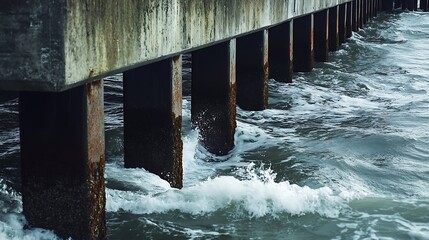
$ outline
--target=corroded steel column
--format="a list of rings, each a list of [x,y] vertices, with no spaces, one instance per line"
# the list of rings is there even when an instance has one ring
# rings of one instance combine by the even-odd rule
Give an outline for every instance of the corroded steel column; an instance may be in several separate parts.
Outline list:
[[[236,39],[198,50],[192,53],[192,103],[191,110],[193,126],[199,129],[202,142],[209,152],[219,155],[226,155],[234,146],[234,137],[236,125]]]
[[[19,100],[20,122],[22,198],[24,214],[30,226],[51,229],[62,238],[85,239],[106,239],[105,196],[104,169],[105,159],[104,124],[103,93],[103,81],[97,81],[59,93],[29,92],[21,92]]]
[[[266,109],[268,106],[268,80],[269,76],[268,53],[268,30],[263,30],[237,39],[237,62],[236,66],[237,70],[237,105],[241,108],[245,110],[257,111]]]
[[[141,167],[159,176],[169,182],[172,187],[178,188],[182,188],[182,100],[181,55],[173,58],[168,59],[124,72],[123,78],[124,104],[124,157],[125,167],[130,168]]]
[[[347,6],[346,4],[342,4],[340,5],[339,6],[339,20],[338,24],[339,30],[339,42],[340,44],[345,43],[347,38],[346,39],[347,28],[346,24],[347,20],[346,21],[347,13]]]
[[[353,2],[349,2],[348,4],[347,2],[346,26],[346,38],[350,38],[352,36],[353,28]]]
[[[308,72],[313,69],[314,61],[314,16],[315,15],[311,14],[294,20],[294,51],[293,49],[294,57],[294,72]]]
[[[324,62],[328,61],[329,51],[329,11],[327,10],[323,10],[314,14],[314,52],[315,60],[319,62]]]
[[[293,20],[291,20],[269,29],[269,55],[268,53],[269,61],[269,68],[270,77],[278,81],[291,83],[293,76],[293,47],[294,44],[293,39]]]
[[[335,7],[329,9],[329,47],[330,51],[335,51],[339,50],[339,6],[335,6]]]

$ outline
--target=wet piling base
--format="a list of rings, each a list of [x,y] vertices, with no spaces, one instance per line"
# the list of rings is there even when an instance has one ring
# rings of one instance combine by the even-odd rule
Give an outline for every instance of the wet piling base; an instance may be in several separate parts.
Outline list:
[[[329,37],[328,39],[329,33],[329,12],[328,10],[324,10],[314,14],[314,52],[315,60],[319,62],[324,62],[328,61],[329,53]]]
[[[192,52],[192,91],[191,116],[193,126],[199,129],[201,140],[203,144],[209,152],[218,155],[226,155],[234,146],[234,137],[236,126],[236,41],[235,39]]]
[[[168,59],[124,72],[123,78],[124,100],[124,157],[125,167],[130,168],[143,168],[159,176],[170,183],[171,187],[181,188],[183,184],[182,155],[182,81],[181,74],[182,64],[181,55],[173,58]]]
[[[22,191],[23,211],[30,226],[51,229],[62,238],[85,239],[106,239],[105,198],[104,171],[105,157],[103,92],[103,81],[97,81],[86,85],[83,85],[61,93],[29,92],[21,92],[19,98],[21,155]]]
[[[293,62],[293,44],[294,46],[293,37],[293,20],[291,20],[269,29],[269,57],[269,77],[277,81],[290,83],[292,82],[294,69]]]
[[[244,110],[257,111],[266,109],[268,106],[268,80],[269,76],[268,53],[268,30],[263,30],[237,39],[237,62],[236,66],[237,72],[237,105]]]
[[[314,15],[310,14],[294,20],[294,25],[293,30],[294,42],[293,46],[294,48],[293,52],[294,56],[294,72],[309,72],[313,69],[314,63]]]

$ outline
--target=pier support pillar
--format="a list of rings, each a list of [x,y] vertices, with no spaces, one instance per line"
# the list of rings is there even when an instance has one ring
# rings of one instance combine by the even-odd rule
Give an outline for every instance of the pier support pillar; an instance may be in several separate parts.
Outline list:
[[[402,0],[394,0],[394,9],[401,8],[402,8]]]
[[[367,4],[368,0],[362,0],[362,23],[364,26],[367,22]]]
[[[293,49],[294,57],[294,72],[309,72],[313,69],[314,61],[314,14],[310,14],[305,16],[298,18],[294,20],[294,35],[294,51]]]
[[[352,2],[352,30],[356,32],[359,30],[359,10],[358,8],[359,4],[359,0],[356,0]]]
[[[358,5],[359,13],[359,28],[363,28],[364,24],[364,23],[363,16],[364,18],[363,10],[364,12],[363,6],[363,2],[366,0],[358,0],[359,2],[359,7]]]
[[[165,180],[169,182],[172,187],[178,188],[182,188],[182,141],[181,137],[182,127],[182,102],[181,55],[173,58],[168,59],[124,72],[123,78],[124,104],[124,160],[126,168],[144,168],[148,171],[158,175]]]
[[[268,106],[268,82],[269,76],[268,53],[268,30],[264,30],[237,39],[237,61],[236,65],[237,73],[237,105],[244,110],[257,111],[266,109]]]
[[[347,6],[346,4],[342,4],[340,5],[339,6],[339,23],[338,21],[339,27],[339,41],[340,45],[343,43],[345,43],[347,38],[346,36],[347,32],[347,24],[346,26],[347,20]]]
[[[193,52],[192,57],[192,103],[191,110],[193,126],[199,129],[202,143],[210,153],[221,155],[226,155],[234,146],[234,137],[236,125],[236,40],[235,39],[225,42]]]
[[[314,52],[315,60],[319,62],[324,62],[328,61],[329,53],[329,37],[328,39],[329,33],[329,12],[328,10],[324,10],[314,14]]]
[[[421,0],[420,3],[420,8],[424,11],[429,11],[429,0]]]
[[[330,51],[335,51],[339,50],[339,8],[340,7],[336,6],[329,9],[329,47]]]
[[[353,6],[352,2],[348,2],[350,3],[347,3],[346,26],[346,38],[348,38],[352,37],[353,27]]]
[[[103,91],[103,81],[101,80],[58,93],[32,92],[21,92],[19,99],[19,112],[21,155],[21,169],[23,212],[30,226],[51,229],[62,238],[85,239],[106,239],[106,233],[104,168],[105,162]]]
[[[280,82],[284,82],[291,83],[292,81],[294,69],[293,64],[293,53],[294,45],[293,38],[294,40],[293,31],[293,20],[291,20],[269,29],[269,55],[268,53],[269,61],[269,69],[270,77]]]
[[[370,21],[373,17],[373,0],[368,0],[367,4],[368,3],[367,9],[368,7],[368,21]]]
[[[403,0],[402,3],[402,9],[405,10],[414,11],[414,9],[416,9],[417,2],[416,4],[415,0]]]
[[[392,11],[394,6],[393,1],[394,0],[383,0],[383,4],[382,4],[384,12],[385,11]],[[405,5],[406,5],[404,1],[408,1],[409,0],[404,0],[402,3],[403,8],[404,6]]]

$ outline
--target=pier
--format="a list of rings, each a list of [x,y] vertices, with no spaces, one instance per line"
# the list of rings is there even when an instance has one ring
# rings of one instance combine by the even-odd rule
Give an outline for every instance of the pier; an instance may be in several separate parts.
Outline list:
[[[106,233],[104,169],[105,161],[103,78],[114,74],[123,73],[124,99],[124,167],[129,168],[143,168],[163,178],[174,188],[181,188],[183,184],[182,155],[182,54],[192,54],[192,126],[199,129],[202,144],[213,154],[225,155],[233,149],[236,124],[236,107],[250,111],[259,111],[268,108],[268,78],[285,83],[293,82],[293,72],[310,72],[316,62],[329,62],[329,51],[338,51],[343,43],[381,11],[391,11],[396,8],[412,11],[419,9],[428,11],[429,0],[251,0],[163,0],[91,1],[87,0],[65,1],[26,1],[4,0],[0,5],[0,90],[19,92],[19,115],[23,212],[30,227],[39,227],[52,230],[60,237],[78,239],[106,239]]]

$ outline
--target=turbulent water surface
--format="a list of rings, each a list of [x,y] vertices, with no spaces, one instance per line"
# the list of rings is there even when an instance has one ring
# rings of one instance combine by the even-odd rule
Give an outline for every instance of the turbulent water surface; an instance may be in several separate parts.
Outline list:
[[[226,157],[216,157],[208,153],[198,142],[198,132],[190,128],[189,68],[184,70],[183,132],[184,150],[184,188],[180,190],[172,189],[165,181],[141,169],[124,169],[123,161],[122,76],[114,76],[105,80],[106,102],[106,139],[108,160],[106,167],[108,234],[110,239],[356,239],[429,239],[429,13],[405,13],[382,14],[357,33],[337,52],[331,54],[329,63],[317,63],[313,72],[296,74],[292,85],[269,80],[269,109],[259,112],[248,112],[238,109],[235,149]],[[0,239],[56,239],[52,232],[41,229],[26,229],[20,193],[18,108],[16,99],[4,98],[0,104]]]

